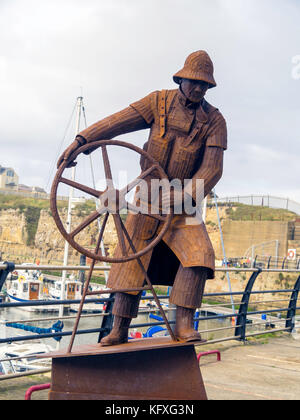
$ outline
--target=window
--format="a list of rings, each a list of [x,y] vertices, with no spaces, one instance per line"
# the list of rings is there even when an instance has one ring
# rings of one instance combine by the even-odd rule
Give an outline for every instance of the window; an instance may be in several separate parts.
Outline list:
[[[7,176],[10,177],[14,177],[14,171],[10,170],[7,171]]]

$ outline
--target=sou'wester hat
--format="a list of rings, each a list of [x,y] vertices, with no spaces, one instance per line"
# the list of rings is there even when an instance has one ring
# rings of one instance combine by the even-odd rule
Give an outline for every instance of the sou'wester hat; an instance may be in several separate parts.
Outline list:
[[[214,71],[213,63],[206,51],[201,50],[191,53],[187,58],[185,62],[184,67],[173,76],[173,79],[175,83],[179,84],[181,78],[187,79],[203,81],[209,83],[209,89],[217,86],[213,75]]]

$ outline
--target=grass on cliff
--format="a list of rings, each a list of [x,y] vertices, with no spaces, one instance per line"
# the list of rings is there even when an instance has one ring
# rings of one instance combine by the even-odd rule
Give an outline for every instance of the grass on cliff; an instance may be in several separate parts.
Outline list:
[[[28,207],[32,207],[40,209],[50,209],[50,201],[46,199],[41,199],[26,197],[15,195],[6,195],[0,194],[0,210],[4,210],[11,209],[18,210],[22,212]],[[67,207],[67,202],[63,201],[58,201],[58,207],[60,208]]]
[[[49,200],[45,199],[39,199],[33,198],[14,195],[6,195],[0,194],[0,210],[10,210],[8,209],[16,210],[24,214],[26,222],[26,228],[27,238],[26,245],[30,246],[34,245],[34,242],[39,220],[40,218],[40,213],[42,209],[49,210],[50,206]],[[67,206],[67,202],[60,201],[62,202],[58,202],[58,207],[63,208]]]
[[[226,210],[227,217],[231,220],[240,221],[292,221],[296,219],[296,214],[287,210],[281,209],[275,209],[267,207],[262,206],[258,206],[246,205],[239,203],[235,203],[234,205]]]

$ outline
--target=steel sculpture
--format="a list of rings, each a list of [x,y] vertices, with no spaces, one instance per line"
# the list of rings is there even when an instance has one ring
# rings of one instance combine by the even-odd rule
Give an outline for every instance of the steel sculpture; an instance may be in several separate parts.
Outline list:
[[[160,382],[152,380],[152,372],[158,373],[154,361],[154,351],[156,360],[167,360],[176,379],[184,377],[185,372],[198,364],[193,345],[202,341],[199,333],[193,329],[195,309],[200,308],[206,280],[214,278],[215,262],[214,252],[204,224],[195,209],[192,214],[185,210],[173,217],[173,211],[189,199],[199,206],[199,190],[197,181],[204,180],[203,198],[208,195],[222,176],[224,151],[227,147],[227,134],[226,123],[221,113],[204,99],[207,90],[216,87],[213,64],[206,51],[196,51],[188,56],[182,69],[173,76],[174,82],[179,85],[179,89],[156,91],[119,112],[96,123],[79,133],[58,161],[58,172],[54,181],[51,194],[51,208],[59,230],[65,238],[76,250],[93,259],[91,265],[70,344],[67,353],[57,353],[54,362],[57,377],[70,377],[71,365],[75,366],[79,375],[85,359],[87,372],[92,375],[90,366],[95,367],[90,357],[97,355],[97,365],[102,372],[108,364],[112,373],[117,359],[125,370],[125,365],[136,364],[140,367],[146,353],[150,362],[147,374],[151,380],[149,391],[141,393],[144,400],[155,396],[156,388],[151,385]],[[142,174],[126,188],[134,188],[142,179],[149,183],[154,179],[188,181],[183,192],[175,189],[170,193],[170,214],[129,214],[124,225],[120,216],[121,209],[128,204],[124,200],[124,191],[118,191],[112,184],[112,174],[107,152],[108,145],[115,145],[139,152]],[[107,285],[115,296],[115,302],[113,307],[114,323],[110,334],[102,339],[99,345],[71,352],[85,298],[89,293],[88,286],[96,261],[107,261],[112,263]],[[56,204],[57,187],[61,183],[76,188],[100,200],[100,207],[68,234],[59,217]],[[145,290],[151,290],[170,335],[167,339],[132,340],[128,344],[128,331],[131,320],[137,316],[141,293]],[[108,185],[106,191],[99,191],[63,177],[64,170],[75,165],[76,157],[81,153],[90,154],[97,148],[101,148],[106,178]],[[170,302],[176,306],[176,326],[173,332],[153,288],[153,284],[173,285]],[[96,247],[93,252],[82,247],[75,238],[78,234],[103,214],[104,218]],[[113,217],[119,241],[115,254],[107,257],[100,254],[99,249],[109,214]],[[117,136],[144,129],[150,129],[149,139],[142,149],[127,143],[111,140]],[[192,394],[187,383],[178,390],[160,393],[161,397],[185,398]],[[128,389],[128,377],[124,373],[121,388],[111,390],[115,398],[125,398],[132,395]],[[196,395],[201,399],[206,397],[200,372],[198,367],[195,382]],[[102,395],[105,384],[98,381],[97,396]],[[85,392],[79,387],[74,390],[74,396]],[[108,203],[111,196],[116,198],[112,205]],[[176,370],[179,359],[181,371]],[[105,398],[112,395],[106,390]],[[163,382],[164,391],[169,386]],[[58,389],[52,391],[59,395]],[[89,392],[93,393],[93,385]]]

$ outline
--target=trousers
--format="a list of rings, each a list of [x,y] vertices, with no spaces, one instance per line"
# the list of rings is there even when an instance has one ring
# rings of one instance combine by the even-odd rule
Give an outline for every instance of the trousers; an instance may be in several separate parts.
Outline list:
[[[170,298],[170,303],[179,306],[191,309],[196,309],[201,306],[205,285],[208,275],[207,268],[199,267],[186,268],[180,265],[176,275]],[[115,300],[112,311],[113,315],[128,318],[136,318],[138,314],[139,303],[141,298],[141,293],[134,295],[118,292],[115,296]]]

